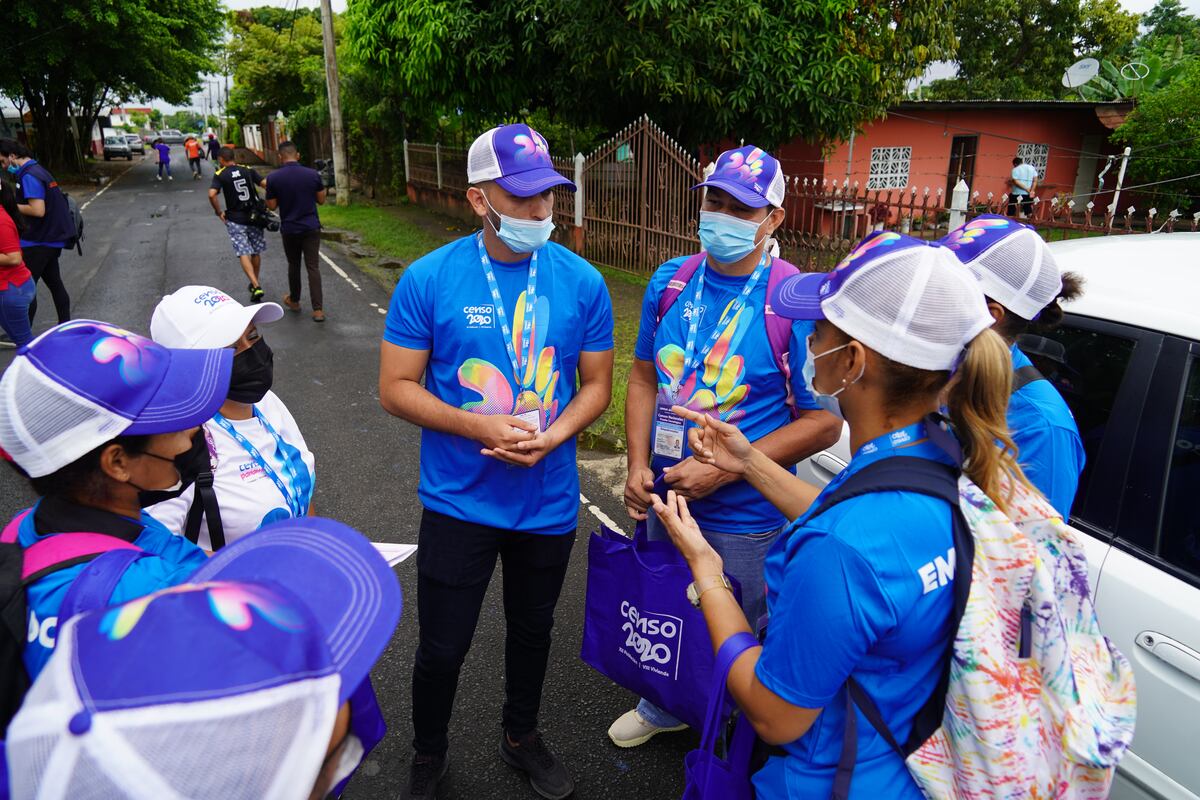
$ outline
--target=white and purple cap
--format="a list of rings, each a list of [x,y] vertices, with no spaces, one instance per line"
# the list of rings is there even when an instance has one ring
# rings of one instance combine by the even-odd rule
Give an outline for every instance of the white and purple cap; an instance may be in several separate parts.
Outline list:
[[[244,306],[224,292],[214,287],[203,285],[187,285],[162,298],[153,312],[150,324],[151,339],[167,347],[194,349],[228,347],[236,343],[251,322],[257,325],[278,321],[283,315],[282,307],[275,303],[267,302],[251,306]]]
[[[0,446],[31,478],[51,474],[119,435],[143,435],[173,432],[195,427],[212,418],[226,398],[234,353],[228,349],[171,349],[108,323],[90,320],[74,320],[54,327],[20,349],[0,380]]]
[[[321,518],[302,518],[269,525],[219,551],[188,582],[127,603],[74,616],[60,629],[55,650],[7,731],[6,755],[13,797],[66,798],[107,796],[135,798],[195,797],[244,797],[303,800],[309,796],[329,745],[339,707],[360,687],[390,640],[401,614],[401,591],[394,573],[365,537],[341,523]]]
[[[980,285],[966,272],[946,248],[893,232],[880,231],[869,235],[829,273],[807,273],[782,280],[770,300],[772,311],[788,319],[827,320],[854,339],[890,359],[915,368],[934,371],[953,370],[964,348],[981,332],[993,324]]]
[[[691,188],[711,187],[724,190],[749,207],[760,208],[765,206],[782,207],[785,193],[785,181],[779,162],[764,150],[751,144],[723,152],[717,159],[714,171],[701,183]]]
[[[488,181],[494,181],[511,194],[522,197],[534,196],[559,185],[565,185],[572,191],[576,190],[575,184],[554,169],[545,138],[526,124],[511,124],[494,128],[479,136],[471,145],[468,154],[468,183],[473,185]]]
[[[939,242],[956,255],[979,281],[986,295],[1025,320],[1033,320],[1057,297],[1062,288],[1061,272],[1046,243],[1033,227],[1001,215],[987,214],[979,216],[951,232]]]

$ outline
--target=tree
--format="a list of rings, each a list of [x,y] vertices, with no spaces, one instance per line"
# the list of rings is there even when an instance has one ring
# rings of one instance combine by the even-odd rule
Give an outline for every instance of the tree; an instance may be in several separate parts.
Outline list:
[[[1150,51],[1137,50],[1132,56],[1133,62],[1123,64],[1119,67],[1107,58],[1101,62],[1101,73],[1078,90],[1087,100],[1100,101],[1134,98],[1165,88],[1185,72],[1191,60],[1184,56],[1182,48],[1177,39],[1160,54]]]
[[[204,125],[204,119],[200,113],[191,109],[187,109],[175,112],[165,117],[165,124],[167,128],[178,130],[184,132],[195,132],[201,130]]]
[[[1052,99],[1063,95],[1061,76],[1070,64],[1083,55],[1096,56],[1115,55],[1128,49],[1136,36],[1138,17],[1121,9],[1117,0],[995,0],[984,15],[979,13],[978,5],[967,0],[960,0],[956,13],[959,42],[956,58],[959,66],[958,78],[934,82],[925,95],[932,99]]]
[[[211,58],[221,38],[220,26],[212,23],[220,18],[219,0],[6,0],[0,4],[0,27],[10,33],[9,43],[0,50],[0,91],[23,96],[35,121],[38,158],[52,168],[66,164],[67,144],[74,138],[77,154],[102,107],[111,100],[135,97],[160,97],[171,103],[184,103],[198,86],[199,76],[212,68]]]
[[[1200,56],[1200,17],[1189,15],[1185,10],[1180,0],[1161,0],[1143,16],[1142,23],[1146,30],[1140,41],[1142,46],[1149,50],[1160,51],[1163,47],[1178,43],[1187,55]]]
[[[232,37],[228,45],[229,62],[232,70],[234,83],[230,94],[229,113],[246,123],[259,123],[281,111],[296,125],[303,128],[326,120],[322,34],[318,15],[307,13],[287,14],[286,25],[276,13],[283,9],[257,8],[231,14]]]
[[[1200,164],[1200,61],[1192,61],[1181,76],[1164,88],[1140,98],[1137,106],[1113,136],[1114,141],[1132,148],[1125,185],[1135,185],[1167,180],[1197,172],[1196,164]],[[1200,196],[1200,177],[1183,181],[1173,181],[1147,190],[1153,202],[1164,214],[1174,207],[1185,213],[1200,207],[1195,198]]]
[[[783,0],[729,0],[699,3],[689,0],[501,0],[488,3],[423,0],[349,0],[346,17],[349,49],[357,61],[386,81],[409,115],[435,120],[439,114],[460,113],[479,122],[511,118],[521,109],[553,109],[556,116],[578,127],[597,124],[611,130],[646,111],[688,146],[734,136],[770,147],[800,136],[815,140],[843,138],[865,121],[879,117],[930,61],[950,56],[954,44],[949,10],[954,0],[822,0],[800,4]]]

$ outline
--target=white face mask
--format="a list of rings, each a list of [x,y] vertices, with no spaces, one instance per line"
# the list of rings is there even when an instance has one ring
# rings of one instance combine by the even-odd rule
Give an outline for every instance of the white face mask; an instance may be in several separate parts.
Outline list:
[[[481,189],[487,207],[501,219],[498,229],[491,221],[491,217],[487,217],[488,224],[492,226],[498,237],[509,249],[516,253],[531,253],[543,247],[549,240],[554,228],[552,215],[541,221],[519,219],[502,214],[495,209]]]
[[[811,348],[811,337],[807,337],[806,342],[806,358],[802,371],[806,387],[820,408],[844,420],[838,397],[848,386],[858,382],[862,377],[865,370],[865,364],[857,377],[852,381],[845,383],[835,392],[828,394],[820,392],[814,385],[815,373],[815,361],[819,358],[844,349],[849,346],[849,342],[819,354],[814,354]]]

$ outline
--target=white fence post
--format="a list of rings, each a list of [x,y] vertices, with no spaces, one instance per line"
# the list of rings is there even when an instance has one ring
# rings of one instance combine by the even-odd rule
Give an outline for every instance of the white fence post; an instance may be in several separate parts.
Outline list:
[[[442,187],[442,167],[440,155],[440,142],[435,143],[435,159],[436,165],[437,187],[440,191]]]
[[[404,169],[405,181],[407,185],[411,181],[410,172],[410,164],[408,146],[408,141],[405,137],[403,141],[403,151]]]
[[[575,227],[582,227],[584,214],[584,183],[583,178],[585,158],[582,153],[577,153],[574,159],[574,181],[576,188],[574,200],[575,222]]]
[[[949,230],[953,231],[965,223],[969,192],[969,187],[961,177],[954,188],[950,205],[949,223]]]

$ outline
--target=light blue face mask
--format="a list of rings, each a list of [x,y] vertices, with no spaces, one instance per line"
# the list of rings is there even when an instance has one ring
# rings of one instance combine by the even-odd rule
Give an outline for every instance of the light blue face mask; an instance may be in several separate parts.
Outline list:
[[[849,346],[849,342],[819,354],[814,354],[811,348],[811,341],[806,338],[806,358],[802,371],[806,388],[820,408],[844,420],[838,397],[848,386],[858,382],[861,378],[865,369],[865,363],[861,372],[853,381],[845,383],[837,390],[830,394],[820,392],[814,385],[815,373],[815,360],[841,350]]]
[[[549,240],[554,228],[552,215],[541,221],[519,219],[502,214],[493,207],[484,193],[485,202],[492,212],[497,214],[500,220],[499,228],[492,224],[489,216],[488,223],[492,226],[500,240],[511,250],[516,253],[531,253],[543,247]]]
[[[758,238],[758,231],[763,221],[756,222],[739,219],[721,212],[701,211],[698,233],[702,248],[715,260],[722,263],[732,263],[738,261],[753,252],[767,237]]]
[[[14,164],[9,164],[7,167],[7,171],[12,174],[16,174],[19,170],[18,166]]]

